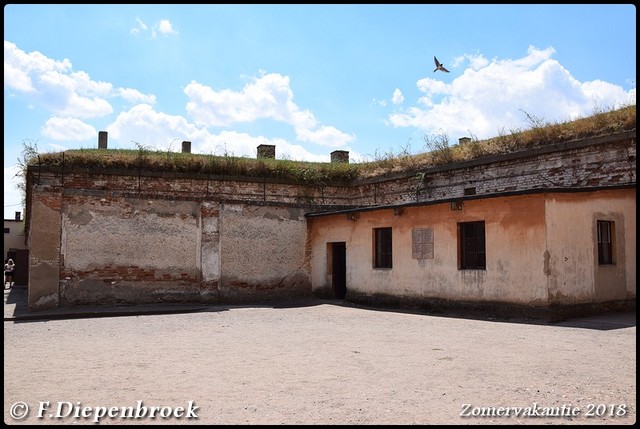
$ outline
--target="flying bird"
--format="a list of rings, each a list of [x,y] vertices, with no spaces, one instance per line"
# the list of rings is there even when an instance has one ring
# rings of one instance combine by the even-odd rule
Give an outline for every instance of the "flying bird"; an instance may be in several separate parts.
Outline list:
[[[438,70],[440,70],[444,72],[449,72],[437,59],[434,55],[434,60],[436,67],[434,70],[435,73]]]

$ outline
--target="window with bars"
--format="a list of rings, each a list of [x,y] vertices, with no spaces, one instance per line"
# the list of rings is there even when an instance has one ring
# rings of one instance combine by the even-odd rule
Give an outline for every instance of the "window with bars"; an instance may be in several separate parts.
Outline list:
[[[392,268],[392,227],[386,227],[384,228],[374,228],[374,268]]]
[[[613,256],[612,235],[614,228],[614,222],[610,221],[597,221],[597,232],[598,254],[598,265],[610,265],[614,264]]]
[[[485,240],[485,221],[477,221],[475,222],[464,222],[458,224],[459,239],[460,257],[459,265],[461,269],[486,269]]]

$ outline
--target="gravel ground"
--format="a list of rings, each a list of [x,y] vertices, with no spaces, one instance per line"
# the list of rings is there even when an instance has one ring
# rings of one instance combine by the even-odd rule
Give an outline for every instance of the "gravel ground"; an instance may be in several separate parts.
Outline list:
[[[9,424],[161,424],[533,424],[634,424],[636,420],[636,313],[620,313],[577,319],[555,324],[535,324],[448,317],[396,311],[383,311],[342,304],[338,301],[285,307],[255,306],[212,306],[190,313],[11,320],[4,321],[4,423]]]

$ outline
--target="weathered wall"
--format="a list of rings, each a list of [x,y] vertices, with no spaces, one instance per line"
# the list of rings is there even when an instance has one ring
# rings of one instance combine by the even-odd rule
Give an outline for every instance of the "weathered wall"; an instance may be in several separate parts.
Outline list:
[[[197,237],[197,247],[200,251],[197,262],[201,269],[202,277],[200,287],[200,297],[202,302],[218,302],[220,299],[218,287],[220,279],[221,267],[220,244],[220,205],[216,202],[202,202],[200,206],[200,233]]]
[[[332,295],[328,242],[346,242],[347,298],[358,300],[373,297],[382,300],[397,296],[415,302],[435,300],[516,304],[539,307],[564,306],[634,300],[636,295],[635,208],[635,190],[621,189],[571,193],[545,193],[464,201],[462,210],[451,210],[450,203],[405,207],[401,210],[382,209],[310,217],[312,258],[311,263],[312,290],[319,295]],[[486,270],[463,270],[458,268],[458,223],[485,220],[486,252]],[[596,220],[611,220],[615,222],[615,246],[616,264],[611,266],[597,265]],[[393,240],[393,269],[373,268],[373,228],[392,227]],[[433,259],[412,259],[412,228],[433,228]]]
[[[541,194],[521,195],[533,191],[578,190],[635,186],[635,130],[618,135],[548,146],[531,150],[362,180],[339,186],[319,186],[289,183],[267,178],[209,176],[200,174],[130,170],[91,170],[70,166],[30,166],[27,175],[27,219],[30,252],[29,304],[34,307],[87,303],[200,300],[210,302],[237,301],[299,295],[329,289],[326,259],[327,241],[347,241],[347,259],[353,263],[346,274],[350,294],[373,294],[409,297],[434,297],[450,300],[476,300],[544,305],[549,302],[583,301],[592,289],[600,301],[619,296],[622,288],[635,297],[635,262],[630,262],[629,242],[628,233],[635,232],[635,221],[629,221],[629,202],[594,206],[583,202],[572,208],[570,204],[545,204]],[[555,258],[564,251],[558,242],[547,249],[540,241],[555,228],[554,237],[566,239],[566,247],[574,244],[572,235],[562,231],[575,214],[575,208],[609,216],[624,231],[618,241],[625,268],[599,270],[577,290],[564,285],[588,278],[585,266],[594,251],[580,248],[571,257],[581,262],[572,270]],[[452,269],[457,258],[457,222],[485,219],[487,240],[487,271]],[[371,270],[371,228],[386,222],[394,225],[394,270]],[[434,259],[418,260],[411,259],[411,229],[417,226],[433,227],[436,243]],[[348,221],[343,214],[307,222],[305,214],[339,209],[414,203],[397,216],[392,209],[361,213],[358,222]],[[451,211],[448,200],[465,199],[463,211]],[[549,278],[550,263],[560,270],[552,282]],[[635,207],[635,195],[624,194],[626,199]],[[614,291],[603,286],[612,282],[616,285]],[[308,264],[313,245],[313,265]]]
[[[263,181],[211,179],[205,176],[191,177],[183,175],[128,172],[51,169],[41,168],[32,176],[31,239],[52,233],[55,241],[38,240],[33,248],[56,254],[55,264],[32,257],[32,264],[37,267],[30,279],[31,303],[39,308],[45,297],[50,306],[62,305],[189,301],[214,302],[234,302],[296,297],[310,294],[309,270],[305,252],[306,234],[305,204],[317,193],[317,201],[323,201],[322,190],[316,187]],[[349,189],[337,187],[328,205],[341,203]],[[40,201],[57,201],[42,209]],[[46,271],[48,276],[40,276],[39,271]]]
[[[546,230],[548,254],[545,270],[547,274],[550,299],[550,303],[574,304],[579,303],[596,303],[634,299],[636,295],[636,224],[635,189],[622,189],[617,190],[568,194],[551,194],[546,197]],[[598,265],[597,243],[597,220],[615,221],[614,239],[614,265]]]
[[[351,206],[355,204],[354,199],[367,200],[368,196],[358,196],[359,191],[350,186],[322,186],[290,183],[267,178],[249,177],[213,176],[204,174],[126,170],[119,169],[91,170],[69,166],[65,167],[31,166],[31,180],[51,188],[62,188],[86,194],[105,193],[136,198],[161,198],[175,200],[208,201],[261,204],[270,204],[294,206]]]
[[[314,292],[326,294],[332,287],[328,283],[326,249],[329,242],[346,242],[347,262],[347,297],[370,296],[398,296],[407,298],[499,302],[542,305],[547,301],[546,279],[541,269],[544,251],[544,198],[537,195],[466,201],[462,210],[451,210],[450,203],[405,207],[400,215],[394,214],[393,208],[360,212],[355,222],[343,214],[310,218],[312,232],[312,285]],[[458,270],[458,223],[485,220],[487,270]],[[393,269],[373,268],[373,228],[392,227],[393,257]],[[433,228],[433,259],[412,259],[412,232],[412,228]]]
[[[67,189],[108,191],[137,198],[149,197],[198,201],[220,201],[303,206],[310,210],[325,210],[330,207],[372,206],[434,201],[471,195],[494,195],[504,193],[517,193],[537,189],[584,188],[636,184],[636,160],[635,131],[611,136],[546,146],[526,151],[493,156],[357,181],[349,185],[338,186],[294,184],[266,178],[209,176],[201,174],[128,170],[112,170],[90,171],[75,167],[30,167],[39,184]]]
[[[222,268],[220,287],[220,292],[227,300],[248,301],[273,297],[291,297],[311,294],[311,287],[305,246],[307,230],[303,209],[297,208],[240,205],[236,204],[224,204],[221,217],[221,246]]]
[[[445,198],[456,198],[472,195],[493,195],[503,193],[515,193],[537,189],[585,188],[628,184],[636,182],[636,154],[635,131],[617,135],[547,146],[522,152],[485,157],[463,162],[451,163],[425,169],[411,175],[401,174],[369,181],[371,203],[378,205],[435,201]]]
[[[213,202],[174,201],[162,199],[139,199],[111,196],[65,195],[62,213],[60,254],[62,259],[60,305],[191,301],[222,302],[250,301],[310,295],[309,269],[305,257],[306,223],[302,209],[277,207],[254,207],[244,204],[221,204]],[[59,212],[51,212],[51,217],[60,216]]]
[[[127,198],[101,196],[66,195],[62,212],[61,254],[63,265],[60,297],[62,305],[87,303],[178,301],[197,300],[200,280],[199,243],[198,204],[193,202]]]
[[[29,308],[36,310],[57,307],[59,303],[60,257],[60,238],[61,230],[60,213],[62,196],[59,191],[35,187],[30,207],[30,214],[31,226],[28,238],[30,251],[29,256],[30,262],[28,292],[28,298]]]

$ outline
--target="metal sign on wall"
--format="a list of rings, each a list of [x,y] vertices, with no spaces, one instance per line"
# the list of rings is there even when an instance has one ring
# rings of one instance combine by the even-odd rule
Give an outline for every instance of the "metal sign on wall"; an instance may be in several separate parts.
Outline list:
[[[412,229],[412,259],[434,259],[433,228],[420,228],[418,229]]]

